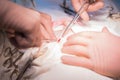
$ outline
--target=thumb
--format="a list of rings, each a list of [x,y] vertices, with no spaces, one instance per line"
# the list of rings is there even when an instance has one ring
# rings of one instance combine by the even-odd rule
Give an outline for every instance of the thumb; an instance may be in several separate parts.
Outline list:
[[[108,29],[106,28],[108,27],[104,27],[102,30],[102,32],[110,33]]]

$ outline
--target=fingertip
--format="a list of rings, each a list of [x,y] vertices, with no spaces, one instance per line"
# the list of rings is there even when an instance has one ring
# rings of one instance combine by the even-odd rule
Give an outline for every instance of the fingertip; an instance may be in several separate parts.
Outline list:
[[[62,48],[61,50],[63,54],[69,54],[67,53],[66,52],[66,48]]]
[[[98,10],[99,9],[103,8],[104,6],[104,5],[103,1],[100,1],[96,3],[94,7],[95,8]]]
[[[67,42],[66,41],[63,45],[63,47],[67,46]]]
[[[99,3],[99,8],[103,8],[104,6],[105,5],[103,1],[102,1],[100,2]]]
[[[89,12],[96,11],[104,7],[104,2],[102,1],[98,1],[100,2],[97,2],[89,6],[87,11]]]
[[[68,58],[67,60],[68,56],[64,55],[61,57],[62,64],[63,63],[64,64],[68,64]]]
[[[85,10],[81,15],[80,13],[81,18],[85,21],[89,21],[89,16],[87,12]]]

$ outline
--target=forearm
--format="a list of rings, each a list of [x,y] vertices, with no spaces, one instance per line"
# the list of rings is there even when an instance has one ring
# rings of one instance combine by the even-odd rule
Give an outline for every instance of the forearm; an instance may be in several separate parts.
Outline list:
[[[0,29],[2,29],[6,26],[4,25],[7,25],[7,21],[9,17],[7,16],[10,15],[10,13],[13,7],[14,10],[13,5],[15,4],[13,3],[8,0],[1,0],[0,3]]]
[[[14,19],[18,19],[18,18],[23,12],[21,10],[25,11],[24,10],[28,10],[26,9],[23,10],[23,8],[23,7],[14,3],[9,0],[1,0],[0,3],[0,29],[3,29],[8,28],[9,25],[13,23],[13,17]]]

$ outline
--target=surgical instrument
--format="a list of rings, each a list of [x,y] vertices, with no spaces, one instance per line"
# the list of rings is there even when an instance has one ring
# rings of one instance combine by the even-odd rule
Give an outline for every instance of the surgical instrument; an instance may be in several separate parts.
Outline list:
[[[63,37],[66,32],[68,32],[71,27],[76,21],[80,16],[80,15],[82,12],[81,13],[82,9],[82,7],[83,9],[85,5],[88,4],[87,9],[90,3],[91,4],[92,4],[96,1],[94,0],[90,0],[88,1],[84,1],[83,3],[76,14],[68,25],[69,26],[65,27],[65,29],[60,33],[57,41],[59,42],[62,37]]]

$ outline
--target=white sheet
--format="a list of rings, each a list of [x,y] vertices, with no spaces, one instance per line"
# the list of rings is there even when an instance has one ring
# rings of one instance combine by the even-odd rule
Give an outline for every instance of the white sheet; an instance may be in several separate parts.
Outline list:
[[[28,69],[24,76],[24,78],[31,80],[114,80],[108,77],[103,76],[85,68],[80,67],[70,66],[62,64],[60,59],[61,55],[63,55],[60,49],[61,49],[62,45],[65,40],[65,38],[62,39],[64,40],[60,43],[53,42],[45,45],[42,47],[44,48],[42,53],[44,53],[33,61],[32,66],[32,67]],[[87,25],[83,26],[73,25],[72,30],[76,33],[82,31],[101,31],[101,30],[104,26],[108,27],[108,28],[113,34],[118,35],[120,34],[119,28],[120,22],[119,20],[116,20],[116,21],[108,17],[109,14],[108,13],[110,8],[108,8],[108,6],[112,6],[116,9],[114,10],[117,11],[117,9],[111,2],[111,0],[105,0],[106,4],[105,8],[102,9],[96,12],[92,13],[90,13],[91,19],[91,21],[84,23]],[[66,17],[71,17],[63,12],[63,11],[59,6],[62,2],[62,0],[35,0],[36,7],[36,11],[37,10],[47,13],[52,16],[52,19],[55,20],[61,19]],[[25,49],[25,53],[21,59],[21,60],[17,63],[22,65],[24,63],[31,57],[31,53],[34,55],[36,52],[38,48],[31,48],[26,50]],[[28,7],[33,7],[29,0],[16,0],[17,2],[18,3]],[[26,1],[27,3],[27,4],[24,2],[20,2],[22,1]],[[20,66],[19,66],[20,68],[22,67]]]

